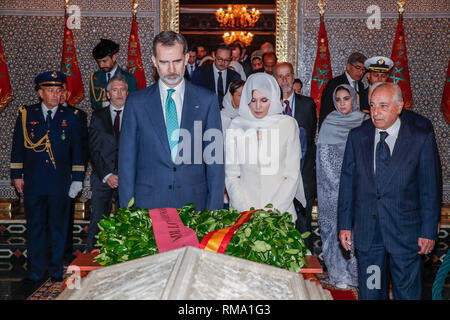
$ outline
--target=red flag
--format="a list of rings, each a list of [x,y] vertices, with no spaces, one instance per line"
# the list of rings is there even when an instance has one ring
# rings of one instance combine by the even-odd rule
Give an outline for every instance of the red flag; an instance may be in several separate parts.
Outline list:
[[[324,23],[323,16],[321,16],[319,32],[318,37],[318,43],[316,57],[312,76],[311,87],[311,91],[310,95],[314,100],[316,104],[317,108],[317,116],[319,116],[321,96],[324,89],[328,81],[332,79],[332,74],[330,54],[328,46],[328,41],[327,34]]]
[[[399,85],[402,90],[404,97],[404,108],[409,109],[412,105],[412,94],[410,84],[410,78],[408,68],[408,61],[406,48],[405,35],[403,27],[403,19],[400,15],[398,22],[391,58],[394,63],[393,67],[389,76],[388,81]]]
[[[66,13],[65,18],[64,37],[63,44],[63,48],[61,66],[61,70],[67,77],[67,84],[68,96],[67,103],[73,106],[78,104],[84,97],[84,88],[82,79],[76,55],[76,50],[74,46],[73,34],[71,29],[68,26],[68,17]]]
[[[443,97],[442,95],[441,109],[448,124],[449,122],[450,124],[450,60],[449,60],[446,78],[444,88]]]
[[[11,86],[8,72],[5,58],[2,46],[1,39],[0,37],[0,109],[4,108],[11,99],[12,101],[12,90]]]
[[[129,40],[128,53],[128,66],[129,72],[133,74],[136,78],[138,86],[138,89],[142,89],[146,87],[146,80],[142,62],[140,46],[138,36],[138,27],[137,22],[133,18],[131,31]]]

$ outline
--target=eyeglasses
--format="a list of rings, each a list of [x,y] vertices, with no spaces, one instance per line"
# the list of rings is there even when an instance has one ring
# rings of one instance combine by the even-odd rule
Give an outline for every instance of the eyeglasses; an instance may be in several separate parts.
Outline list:
[[[232,60],[231,58],[227,59],[223,59],[218,57],[216,57],[216,60],[221,63],[225,62],[228,63],[232,61]]]
[[[360,66],[356,65],[350,63],[350,65],[356,69],[361,72],[365,72],[365,68]]]

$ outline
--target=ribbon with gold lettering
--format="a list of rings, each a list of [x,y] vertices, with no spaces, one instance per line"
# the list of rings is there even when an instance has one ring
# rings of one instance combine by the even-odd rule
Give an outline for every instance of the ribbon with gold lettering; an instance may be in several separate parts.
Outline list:
[[[243,211],[233,226],[226,228],[212,231],[206,235],[200,243],[199,248],[214,252],[220,253],[224,253],[227,247],[229,242],[237,229],[251,218],[252,214],[259,210]]]

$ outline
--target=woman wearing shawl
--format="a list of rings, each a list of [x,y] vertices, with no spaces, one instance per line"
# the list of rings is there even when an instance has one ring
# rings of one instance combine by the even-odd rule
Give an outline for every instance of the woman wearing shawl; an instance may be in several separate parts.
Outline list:
[[[236,79],[231,82],[229,86],[228,91],[223,100],[223,109],[221,110],[222,128],[225,133],[230,124],[233,119],[239,115],[239,107],[242,91],[245,81],[241,79]]]
[[[246,211],[253,207],[257,209],[263,209],[269,203],[282,212],[290,212],[295,223],[297,217],[293,202],[295,196],[304,206],[306,202],[300,170],[301,150],[298,125],[295,119],[282,113],[282,108],[280,100],[280,89],[274,77],[264,73],[257,73],[249,76],[243,88],[239,109],[239,116],[233,119],[226,134],[226,153],[225,180],[231,206],[240,211]]]
[[[316,171],[317,179],[318,217],[318,221],[322,243],[323,258],[328,272],[328,282],[340,288],[347,288],[348,285],[358,286],[357,264],[353,249],[347,253],[340,245],[337,232],[337,209],[340,175],[348,133],[353,128],[360,126],[368,115],[358,111],[358,101],[356,91],[349,85],[343,84],[334,89],[333,100],[336,110],[329,114],[324,121],[320,130],[317,143]]]

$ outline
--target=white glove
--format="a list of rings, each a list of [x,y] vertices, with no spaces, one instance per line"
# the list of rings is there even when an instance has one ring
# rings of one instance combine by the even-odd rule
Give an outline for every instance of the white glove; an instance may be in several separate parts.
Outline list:
[[[68,194],[70,198],[75,198],[77,195],[82,189],[82,182],[80,181],[73,181],[70,187],[69,194]]]

